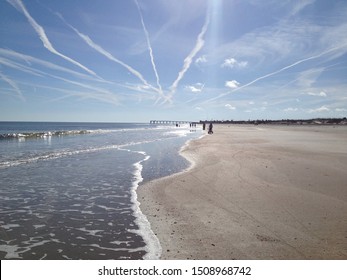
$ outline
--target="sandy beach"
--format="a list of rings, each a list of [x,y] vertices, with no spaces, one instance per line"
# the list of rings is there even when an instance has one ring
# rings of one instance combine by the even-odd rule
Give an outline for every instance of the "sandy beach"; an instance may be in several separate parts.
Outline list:
[[[347,259],[347,126],[315,126],[215,125],[213,135],[207,135],[201,139],[193,141],[182,150],[182,155],[194,163],[189,170],[147,183],[138,189],[138,197],[141,210],[147,217],[162,246],[162,259]]]

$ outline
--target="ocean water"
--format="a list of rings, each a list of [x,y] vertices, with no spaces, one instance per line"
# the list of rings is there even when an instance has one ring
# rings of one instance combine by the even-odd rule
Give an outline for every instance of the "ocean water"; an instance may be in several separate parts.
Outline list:
[[[141,211],[137,200],[136,189],[147,181],[178,172],[188,167],[189,163],[179,155],[179,150],[187,141],[201,136],[202,132],[200,126],[193,130],[189,126],[181,127],[143,124],[109,123],[41,123],[19,122],[0,122],[0,259],[129,259],[158,258],[161,250],[159,242],[151,230],[148,221]]]

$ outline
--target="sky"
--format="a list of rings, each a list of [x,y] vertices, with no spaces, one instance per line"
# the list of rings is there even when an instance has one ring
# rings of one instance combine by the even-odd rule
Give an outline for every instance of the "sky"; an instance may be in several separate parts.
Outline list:
[[[75,121],[98,122],[147,122],[151,120],[185,120],[189,121],[208,120],[297,119],[347,117],[347,1],[305,0],[165,0],[79,0],[70,1],[42,0],[0,0],[0,121]]]

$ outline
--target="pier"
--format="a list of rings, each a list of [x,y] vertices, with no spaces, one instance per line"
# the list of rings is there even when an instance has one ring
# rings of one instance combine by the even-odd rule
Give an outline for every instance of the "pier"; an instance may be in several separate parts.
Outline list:
[[[181,121],[165,120],[150,120],[150,124],[166,124],[171,125],[180,124],[184,124],[195,123],[197,122],[187,121]]]

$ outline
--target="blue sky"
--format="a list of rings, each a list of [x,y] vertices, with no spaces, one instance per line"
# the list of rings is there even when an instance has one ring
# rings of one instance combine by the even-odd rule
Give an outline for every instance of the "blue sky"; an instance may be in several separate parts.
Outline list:
[[[187,0],[183,1],[141,0],[68,1],[42,0],[31,1],[9,0],[0,0],[0,120],[146,122],[152,119],[192,120],[209,119],[219,119],[223,120],[340,117],[347,117],[347,1],[305,0],[296,1],[254,0]]]

